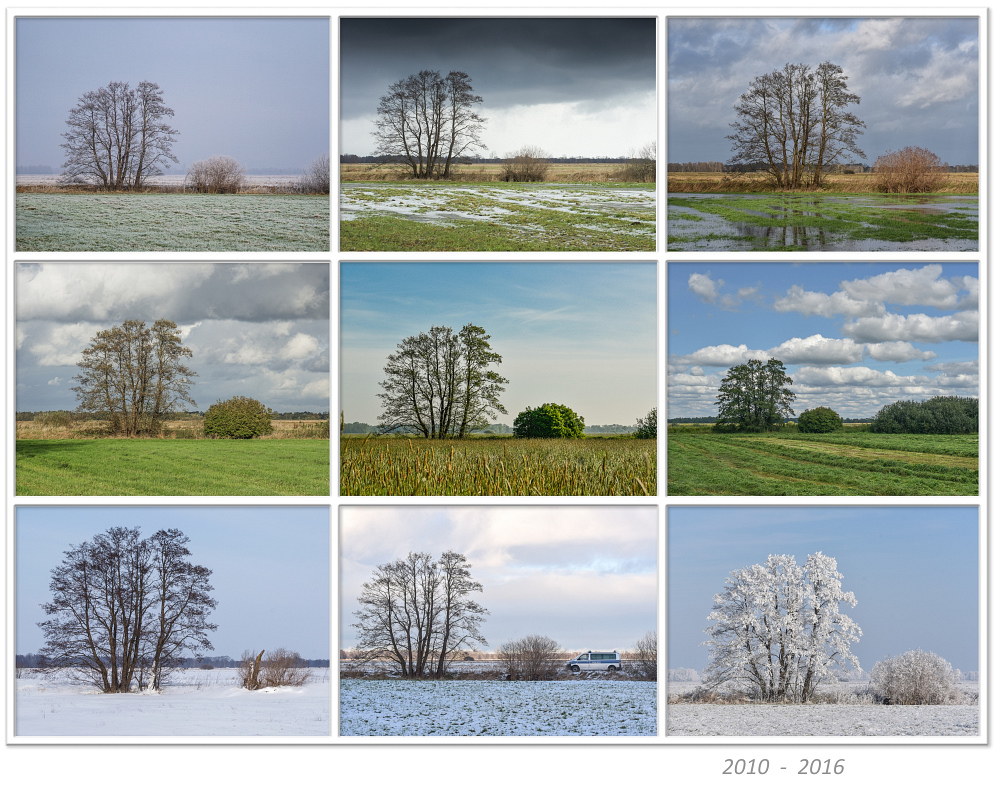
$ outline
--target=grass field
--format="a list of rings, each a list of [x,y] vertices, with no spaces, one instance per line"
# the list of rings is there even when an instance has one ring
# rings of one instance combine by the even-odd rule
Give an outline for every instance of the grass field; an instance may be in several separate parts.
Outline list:
[[[330,248],[330,196],[259,194],[224,195],[152,193],[121,194],[111,193],[17,193],[15,212],[15,250],[52,252],[157,251],[301,251],[328,252]]]
[[[821,435],[789,433],[753,434],[719,434],[707,428],[688,427],[668,429],[668,495],[873,495],[977,495],[978,491],[978,436],[883,434],[848,432]]]
[[[654,440],[589,438],[574,440],[524,439],[471,439],[434,442],[420,439],[377,437],[341,439],[341,495],[406,495],[531,496],[566,495],[628,496],[656,494],[656,445]]]
[[[370,183],[343,185],[340,192],[340,248],[347,251],[655,251],[656,210],[654,185],[632,184],[627,185],[550,183],[533,184],[495,183],[410,182],[404,183]]]
[[[16,443],[16,495],[126,496],[145,495],[192,496],[221,495],[243,496],[298,495],[329,495],[329,439],[219,440],[113,439],[19,439]]]

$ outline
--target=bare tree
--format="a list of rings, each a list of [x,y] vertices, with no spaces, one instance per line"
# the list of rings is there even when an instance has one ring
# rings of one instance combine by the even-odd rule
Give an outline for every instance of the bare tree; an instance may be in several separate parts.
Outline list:
[[[533,634],[503,644],[497,648],[497,657],[503,665],[509,680],[535,681],[552,678],[556,673],[561,659],[565,659],[565,652],[556,641],[546,636]]]
[[[200,193],[222,194],[231,193],[237,193],[245,188],[245,181],[246,169],[235,159],[228,156],[214,156],[210,158],[190,164],[185,180],[185,188],[190,188]]]
[[[255,656],[248,650],[244,652],[237,667],[240,685],[251,691],[269,687],[300,686],[306,683],[310,675],[306,663],[298,653],[284,648],[278,648],[270,652],[263,650]]]
[[[398,664],[405,678],[416,678],[427,676],[442,677],[450,660],[467,649],[486,642],[479,629],[488,611],[469,597],[473,592],[482,592],[482,584],[471,579],[471,566],[463,555],[448,550],[436,561],[427,553],[409,553],[407,558],[377,566],[370,581],[363,584],[354,626],[360,631],[356,650],[368,659],[388,659]]]
[[[164,416],[183,402],[196,405],[189,393],[195,372],[182,363],[182,358],[192,356],[191,350],[181,344],[181,331],[173,321],[160,319],[149,329],[143,321],[127,320],[120,325],[98,332],[77,364],[82,372],[73,378],[80,384],[70,389],[76,393],[79,403],[77,411],[107,415],[111,432],[127,436],[157,432]]]
[[[474,110],[483,99],[473,93],[469,74],[454,70],[444,77],[437,71],[425,70],[394,83],[380,100],[375,123],[376,154],[406,164],[414,178],[425,179],[450,176],[452,163],[471,150],[485,147],[479,137],[486,120]]]
[[[165,676],[184,650],[196,652],[213,649],[207,635],[217,628],[207,618],[216,605],[208,579],[212,571],[189,563],[188,538],[177,529],[163,530],[144,540],[138,528],[116,527],[66,551],[62,564],[53,569],[50,585],[52,600],[41,605],[49,619],[39,623],[46,641],[41,652],[49,668],[71,668],[76,677],[108,693],[128,692],[134,687],[159,689]]]
[[[944,183],[947,167],[936,154],[924,148],[909,146],[900,150],[889,152],[879,157],[874,164],[873,173],[877,189],[882,192],[893,193],[918,193],[938,190]]]
[[[544,180],[550,166],[547,153],[537,147],[526,145],[516,152],[508,154],[502,165],[501,179],[508,182],[540,182]]]
[[[634,650],[627,655],[629,662],[628,668],[632,675],[643,680],[657,681],[658,675],[657,636],[655,631],[648,631],[635,643]]]
[[[631,151],[625,164],[617,174],[618,179],[628,182],[656,182],[656,144],[655,140],[642,145],[637,151]]]
[[[300,189],[307,193],[329,194],[331,181],[330,159],[328,154],[324,154],[310,163],[300,181]]]
[[[60,145],[67,151],[62,173],[65,180],[83,180],[109,190],[118,190],[141,187],[149,177],[162,174],[161,166],[169,167],[168,161],[178,161],[170,150],[178,131],[164,122],[164,118],[173,116],[175,112],[164,104],[161,90],[156,83],[144,81],[132,90],[126,82],[110,82],[107,86],[85,93],[70,112],[67,122],[69,130],[61,135],[68,141]]]

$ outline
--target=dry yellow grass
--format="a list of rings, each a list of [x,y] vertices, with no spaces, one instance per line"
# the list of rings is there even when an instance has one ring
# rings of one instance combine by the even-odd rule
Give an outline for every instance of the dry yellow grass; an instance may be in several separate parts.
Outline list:
[[[774,190],[763,176],[741,181],[738,186],[726,181],[724,174],[708,172],[672,172],[667,175],[667,193],[746,192],[769,191]],[[858,193],[876,192],[874,175],[870,173],[860,173],[855,175],[836,174],[827,176],[821,190],[825,192]],[[943,187],[935,193],[976,194],[979,190],[979,173],[948,173]]]
[[[617,174],[624,165],[619,163],[557,163],[550,165],[544,180],[546,182],[574,183],[595,182],[618,182]],[[376,167],[370,164],[340,164],[340,177],[342,182],[395,181],[405,178],[403,169],[397,165]],[[459,164],[452,167],[454,174],[451,180],[469,182],[498,182],[504,165],[497,163],[484,163],[482,164]]]

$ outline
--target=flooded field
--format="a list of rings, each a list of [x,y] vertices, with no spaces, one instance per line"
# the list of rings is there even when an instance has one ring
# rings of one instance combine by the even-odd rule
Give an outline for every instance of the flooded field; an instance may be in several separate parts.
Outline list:
[[[351,183],[340,185],[341,251],[434,250],[500,251],[505,250],[549,251],[655,251],[655,186],[624,186],[552,184],[449,184]]]
[[[683,251],[978,251],[979,199],[968,195],[917,196],[779,194],[684,194],[668,198],[668,251]]]

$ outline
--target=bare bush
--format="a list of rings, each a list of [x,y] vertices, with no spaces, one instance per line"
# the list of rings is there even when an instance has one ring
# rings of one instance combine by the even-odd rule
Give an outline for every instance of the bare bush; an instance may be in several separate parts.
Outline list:
[[[903,654],[880,661],[873,668],[871,674],[872,687],[890,704],[917,705],[961,704],[968,701],[958,688],[956,672],[948,662],[936,654],[919,650],[911,650]]]
[[[543,182],[550,166],[546,152],[536,147],[526,145],[516,152],[508,154],[502,165],[500,179],[509,182]]]
[[[909,146],[900,150],[887,153],[877,159],[873,168],[876,189],[881,192],[892,193],[918,193],[939,190],[944,184],[947,168],[938,156],[925,148]]]
[[[628,158],[622,168],[616,172],[616,178],[626,182],[635,182],[652,183],[656,182],[656,141],[651,141],[642,146],[638,151],[630,151]]]
[[[561,660],[565,658],[565,653],[556,641],[546,636],[538,635],[529,635],[520,639],[509,641],[497,648],[497,655],[509,680],[539,681],[554,678]]]
[[[259,689],[263,686],[260,681],[260,667],[265,651],[261,650],[255,657],[250,650],[245,650],[241,656],[239,664],[237,666],[237,674],[241,686],[249,690],[255,690]]]
[[[626,668],[630,675],[641,680],[657,681],[657,636],[656,631],[648,631],[635,643],[633,651],[626,652],[623,659],[627,659]]]
[[[194,163],[189,166],[185,181],[185,187],[200,193],[222,194],[229,193],[237,193],[245,188],[245,167],[233,158],[228,156],[214,156],[208,159]]]
[[[249,649],[243,653],[237,669],[240,686],[252,691],[268,687],[293,686],[300,686],[308,680],[309,672],[305,662],[298,653],[279,647],[271,652],[260,651],[255,657]]]
[[[306,193],[329,194],[331,177],[330,159],[328,154],[324,154],[310,163],[300,180],[299,184],[302,192]]]

